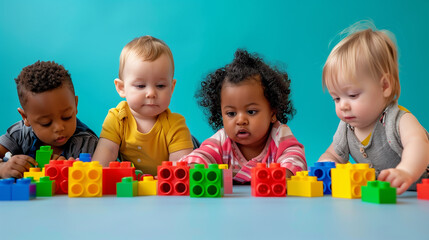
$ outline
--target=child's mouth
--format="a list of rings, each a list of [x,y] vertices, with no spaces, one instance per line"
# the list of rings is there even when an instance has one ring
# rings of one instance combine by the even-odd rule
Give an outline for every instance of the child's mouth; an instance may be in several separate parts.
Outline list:
[[[236,135],[238,138],[245,138],[251,135],[250,134],[248,131],[244,130],[239,130]]]
[[[55,142],[60,143],[64,143],[65,142],[67,138],[65,137],[60,137],[56,139]]]

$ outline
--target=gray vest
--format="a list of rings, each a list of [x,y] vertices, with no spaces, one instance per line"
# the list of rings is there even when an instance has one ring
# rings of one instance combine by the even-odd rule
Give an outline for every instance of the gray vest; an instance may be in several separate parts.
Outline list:
[[[336,133],[335,133],[333,142],[336,153],[345,160],[349,161],[349,154],[358,163],[368,163],[371,167],[375,169],[377,177],[381,170],[391,168],[395,168],[401,160],[403,148],[399,133],[399,121],[402,116],[406,112],[399,109],[397,103],[393,103],[387,107],[380,117],[380,121],[377,121],[374,128],[369,141],[367,145],[365,146],[358,140],[353,131],[353,127],[342,121],[340,123]],[[428,176],[426,171],[417,182],[421,182],[421,178],[427,178]],[[415,182],[408,190],[416,190]]]

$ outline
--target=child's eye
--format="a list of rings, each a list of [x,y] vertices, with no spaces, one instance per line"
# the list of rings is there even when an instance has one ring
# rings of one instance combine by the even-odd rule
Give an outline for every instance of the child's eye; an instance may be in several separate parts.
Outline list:
[[[136,85],[136,87],[141,89],[146,87],[144,86],[146,85]]]
[[[39,124],[43,127],[49,127],[50,126],[52,122],[47,122],[49,123],[41,123]]]
[[[253,115],[252,116],[256,114],[258,112],[255,110],[249,110],[247,111],[249,115]]]
[[[359,95],[360,94],[350,94],[349,97],[353,99],[357,98]]]
[[[167,87],[165,86],[167,85],[160,84],[155,86],[160,89]]]
[[[340,98],[333,98],[334,102],[337,103],[339,102]]]
[[[228,112],[225,114],[229,117],[233,117],[236,116],[236,113],[234,112]]]
[[[68,120],[72,119],[72,116],[68,116],[70,117],[65,117],[61,118],[65,121],[69,121]]]

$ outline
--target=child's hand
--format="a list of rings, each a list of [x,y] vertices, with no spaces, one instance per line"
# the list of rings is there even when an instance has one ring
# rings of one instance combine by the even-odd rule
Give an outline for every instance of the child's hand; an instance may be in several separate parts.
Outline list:
[[[33,158],[26,155],[14,155],[6,162],[1,164],[0,169],[0,177],[3,178],[8,178],[12,177],[17,178],[22,178],[24,172],[29,171],[30,168],[37,165],[37,163]]]
[[[381,171],[378,177],[379,182],[380,181],[385,181],[389,182],[392,187],[396,187],[397,189],[397,194],[399,195],[406,191],[411,185],[413,182],[412,175],[407,172],[403,170],[395,168],[389,168],[391,169],[386,169]]]

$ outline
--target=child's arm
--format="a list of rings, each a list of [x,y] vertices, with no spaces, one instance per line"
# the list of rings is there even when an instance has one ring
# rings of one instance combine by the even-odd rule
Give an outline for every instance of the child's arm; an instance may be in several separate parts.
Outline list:
[[[187,148],[189,149],[185,149],[170,153],[169,156],[169,161],[176,162],[183,157],[186,156],[192,152],[194,150],[191,148]]]
[[[114,161],[117,159],[119,150],[119,145],[112,141],[105,138],[100,138],[93,156],[92,161],[99,161],[100,164],[104,167],[108,167],[110,162]]]
[[[397,194],[401,194],[409,188],[411,184],[418,180],[428,165],[429,163],[429,142],[425,130],[411,113],[405,113],[400,120],[399,128],[403,149],[401,161],[396,168],[386,169],[380,172],[377,180],[390,182],[391,186],[397,188]]]
[[[348,162],[346,161],[338,155],[335,151],[332,142],[331,144],[325,152],[325,153],[322,154],[319,159],[318,162],[332,162],[340,163],[344,163]]]
[[[33,164],[33,166],[37,165],[37,163],[33,158],[26,155],[14,155],[6,162],[0,162],[0,178],[8,178],[12,177],[17,178],[22,178],[24,172],[29,171]],[[2,145],[0,145],[0,157],[1,155],[2,159],[8,150]]]

